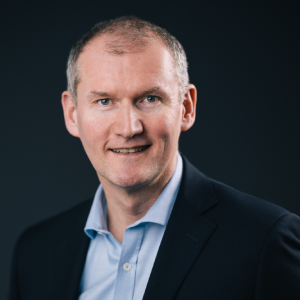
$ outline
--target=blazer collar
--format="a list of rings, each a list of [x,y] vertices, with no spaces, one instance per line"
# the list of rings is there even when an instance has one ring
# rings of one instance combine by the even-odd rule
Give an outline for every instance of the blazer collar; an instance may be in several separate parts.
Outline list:
[[[173,299],[177,291],[190,269],[210,238],[216,228],[216,224],[204,218],[202,214],[217,204],[218,202],[211,185],[210,180],[193,166],[189,162],[184,156],[183,158],[184,164],[182,181],[176,201],[172,212],[153,267],[143,299],[146,300],[168,300]]]
[[[217,198],[212,187],[210,179],[208,178],[196,168],[182,155],[184,164],[183,165],[183,176],[181,186],[177,197],[178,201],[185,201],[189,203],[197,210],[198,214],[202,214],[217,204],[218,202]]]

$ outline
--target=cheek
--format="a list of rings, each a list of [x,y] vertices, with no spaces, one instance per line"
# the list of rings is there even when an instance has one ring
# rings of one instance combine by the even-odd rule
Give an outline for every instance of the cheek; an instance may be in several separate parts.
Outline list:
[[[170,109],[165,111],[161,114],[156,115],[151,118],[151,124],[149,124],[150,128],[149,131],[153,133],[156,137],[158,137],[163,140],[165,144],[169,145],[178,142],[178,140],[180,132],[180,112],[179,114],[177,110],[170,110]]]
[[[109,125],[107,120],[98,118],[91,115],[92,116],[84,116],[80,119],[79,126],[80,138],[85,148],[87,148],[87,147],[91,149],[99,148],[100,145],[104,146],[103,145],[105,138],[109,133]]]

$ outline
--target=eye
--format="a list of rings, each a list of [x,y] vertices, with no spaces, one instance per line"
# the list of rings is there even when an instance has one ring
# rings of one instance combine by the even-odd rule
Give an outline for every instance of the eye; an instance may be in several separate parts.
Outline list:
[[[157,97],[155,96],[147,96],[146,99],[146,101],[152,103],[156,101],[157,99]]]
[[[100,99],[102,100],[97,101],[103,105],[108,105],[110,101],[110,99]]]

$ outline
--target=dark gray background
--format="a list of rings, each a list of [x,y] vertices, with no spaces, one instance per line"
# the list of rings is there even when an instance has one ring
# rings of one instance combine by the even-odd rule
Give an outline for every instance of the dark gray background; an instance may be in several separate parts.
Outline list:
[[[65,67],[70,46],[97,22],[127,14],[133,14],[166,28],[181,41],[187,53],[191,82],[198,87],[197,119],[193,128],[181,136],[180,151],[203,172],[212,177],[245,192],[278,204],[300,215],[299,188],[299,128],[299,95],[299,11],[296,1],[221,1],[110,1],[63,1],[59,4],[52,1],[11,1],[0,6],[1,28],[0,66],[1,98],[1,175],[0,204],[1,239],[0,282],[1,298],[6,299],[12,250],[18,236],[28,226],[62,211],[94,195],[98,182],[96,175],[84,152],[79,140],[69,135],[65,129],[60,101],[61,92],[66,88]]]

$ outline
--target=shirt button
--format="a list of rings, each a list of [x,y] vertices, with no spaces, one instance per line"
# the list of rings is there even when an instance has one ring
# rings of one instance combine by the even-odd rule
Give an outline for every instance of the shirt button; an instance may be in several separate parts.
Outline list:
[[[99,231],[98,234],[102,235],[106,235],[105,234]]]
[[[131,267],[131,264],[127,263],[126,262],[123,266],[123,269],[126,271],[130,271]]]

